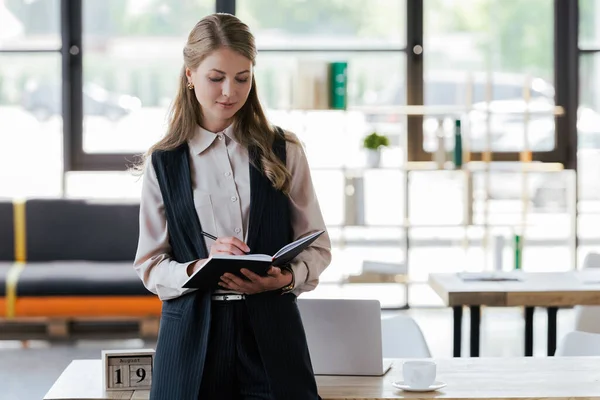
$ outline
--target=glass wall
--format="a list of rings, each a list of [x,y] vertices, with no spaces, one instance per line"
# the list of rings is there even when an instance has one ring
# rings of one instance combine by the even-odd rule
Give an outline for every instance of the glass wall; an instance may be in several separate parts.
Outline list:
[[[600,49],[600,28],[597,23],[600,16],[600,6],[596,0],[579,0],[579,47],[582,49]]]
[[[529,145],[527,150],[546,151],[554,149],[554,121],[552,110],[554,103],[553,72],[553,0],[426,0],[424,4],[424,47],[426,52],[424,59],[424,101],[426,105],[463,107],[468,115],[469,130],[468,141],[470,151],[479,152],[488,150],[496,152],[519,151],[524,149],[525,124],[524,115],[525,106],[524,97],[526,90],[536,114],[529,116],[527,133]],[[436,135],[437,124],[433,118],[425,126],[423,145],[426,151],[433,151],[437,148]],[[485,108],[485,101],[490,101],[493,114],[488,132]]]
[[[36,1],[20,0],[2,0],[0,4],[0,15],[2,23],[0,29],[0,49],[17,51],[26,50],[57,50],[61,48],[60,25],[60,0],[40,0]]]
[[[410,246],[409,276],[416,282],[409,296],[412,304],[439,304],[439,300],[426,285],[429,273],[438,272],[509,270],[515,268],[515,236],[519,236],[523,244],[523,254],[520,267],[528,271],[553,271],[568,270],[572,263],[572,219],[565,204],[555,208],[554,198],[550,194],[554,182],[572,179],[568,172],[537,172],[523,173],[524,165],[520,162],[494,162],[496,154],[506,152],[550,151],[555,147],[554,105],[553,0],[425,0],[424,5],[424,105],[438,107],[439,113],[424,117],[422,148],[434,156],[441,139],[448,153],[454,148],[454,121],[460,118],[465,152],[486,152],[491,164],[481,166],[474,171],[412,172],[409,185],[411,202],[409,238]]]
[[[406,45],[406,2],[402,0],[373,0],[367,8],[362,0],[337,1],[301,0],[285,0],[274,2],[267,0],[247,0],[236,2],[236,15],[249,25],[257,40],[258,47],[262,49],[273,48],[287,49],[312,48],[326,48],[333,49],[354,48],[358,46],[373,48],[387,48]]]
[[[0,3],[0,197],[57,196],[61,194],[62,180],[62,112],[60,89],[61,82],[60,35],[60,2],[56,0],[27,1],[23,0],[5,0]]]

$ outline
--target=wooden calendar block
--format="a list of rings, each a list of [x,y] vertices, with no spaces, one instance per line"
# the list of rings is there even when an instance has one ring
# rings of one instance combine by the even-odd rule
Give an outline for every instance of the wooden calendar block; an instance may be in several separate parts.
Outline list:
[[[150,389],[152,380],[153,362],[155,353],[153,349],[133,349],[129,350],[112,350],[102,351],[103,369],[103,386],[106,391],[148,389]]]
[[[152,382],[152,366],[151,362],[146,362],[139,364],[131,364],[129,367],[129,377],[130,387],[143,387],[150,386]]]
[[[125,366],[119,365],[110,365],[115,360],[109,360],[109,364],[108,369],[109,370],[108,381],[109,383],[108,388],[116,389],[120,389],[129,387],[128,371]]]

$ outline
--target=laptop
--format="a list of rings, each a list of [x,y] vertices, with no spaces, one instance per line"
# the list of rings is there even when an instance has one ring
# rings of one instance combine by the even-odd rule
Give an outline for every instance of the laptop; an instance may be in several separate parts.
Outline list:
[[[381,311],[380,301],[376,300],[313,299],[297,299],[307,339],[308,346],[313,368],[315,375],[334,375],[379,376],[383,375],[391,368],[392,360],[383,358],[382,353]]]

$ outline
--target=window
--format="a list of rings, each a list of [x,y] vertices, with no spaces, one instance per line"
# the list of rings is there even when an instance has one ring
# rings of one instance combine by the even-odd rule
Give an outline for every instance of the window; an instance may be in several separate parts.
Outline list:
[[[0,197],[57,196],[62,192],[62,154],[61,73],[60,1],[56,0],[27,1],[23,0],[6,0],[0,2],[0,134],[2,142],[0,149]]]
[[[85,0],[83,4],[83,46],[84,50],[83,71],[83,152],[88,153],[115,153],[132,154],[144,152],[165,133],[168,108],[177,88],[179,74],[183,65],[182,50],[190,30],[201,16],[214,12],[214,2],[203,0],[185,1]]]
[[[598,26],[598,22],[600,15],[600,8],[596,0],[579,0],[579,47],[582,49],[600,49],[600,27]]]
[[[0,49],[4,51],[8,50],[19,51],[29,50],[33,51],[50,50],[59,51],[61,46],[60,27],[60,0],[40,0],[36,1],[18,0],[3,0],[0,4]]]
[[[477,153],[488,150],[495,152],[494,159],[510,158],[519,159],[515,152],[523,151],[524,121],[522,114],[525,108],[524,93],[529,91],[536,114],[530,116],[528,130],[530,149],[536,152],[553,151],[555,134],[553,108],[554,104],[553,75],[553,0],[428,0],[424,2],[424,105],[447,106],[446,119],[463,119],[470,151]],[[437,148],[437,128],[436,117],[425,117],[422,141],[425,152],[434,152]],[[493,111],[490,136],[491,148],[487,150],[487,113],[481,111],[489,99]],[[452,129],[444,129],[448,141],[452,141]],[[417,158],[421,160],[430,159],[431,155],[424,153]],[[532,24],[531,15],[536,15],[536,22]],[[479,155],[473,154],[473,159],[477,159]],[[451,149],[454,143],[447,143]]]
[[[274,49],[287,49],[291,50],[304,49],[385,49],[404,48],[406,40],[406,2],[395,0],[373,0],[367,5],[362,0],[332,1],[308,0],[283,0],[275,2],[268,0],[238,0],[236,15],[248,24],[256,37],[259,50]]]
[[[259,0],[249,0],[237,3],[237,15],[248,24],[256,38],[259,55],[257,61],[256,76],[260,95],[271,116],[285,128],[295,131],[306,144],[314,166],[331,167],[362,165],[364,157],[361,151],[361,140],[370,130],[381,129],[391,136],[393,144],[402,145],[404,128],[396,123],[380,127],[380,115],[362,111],[361,107],[384,104],[392,104],[388,98],[391,81],[405,81],[406,2],[393,0],[378,0],[367,6],[360,0],[323,2],[315,0],[289,0],[278,2]],[[302,113],[289,112],[299,108],[294,102],[295,93],[303,84],[299,78],[304,68],[308,68],[312,63],[325,63],[337,61],[348,62],[347,104],[350,111],[314,111],[306,108]],[[333,158],[328,150],[333,146],[340,146],[344,149]],[[390,95],[394,96],[399,92],[393,91]]]

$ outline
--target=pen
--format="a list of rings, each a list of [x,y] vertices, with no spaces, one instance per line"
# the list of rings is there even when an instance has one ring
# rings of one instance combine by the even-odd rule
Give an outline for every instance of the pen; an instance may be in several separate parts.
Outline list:
[[[210,234],[203,231],[201,231],[201,234],[204,236],[216,241],[217,240],[217,236],[216,238],[215,236]]]

